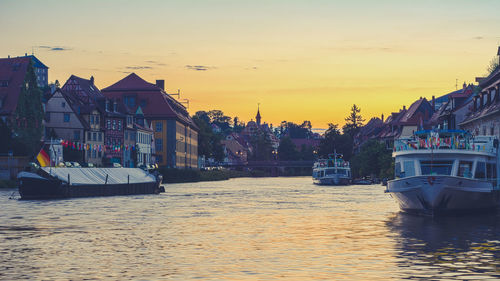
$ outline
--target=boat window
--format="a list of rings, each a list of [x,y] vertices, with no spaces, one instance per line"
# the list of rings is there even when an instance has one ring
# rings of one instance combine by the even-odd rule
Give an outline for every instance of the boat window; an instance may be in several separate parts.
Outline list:
[[[395,165],[395,176],[396,178],[400,178],[402,177],[401,174],[401,164],[400,162],[396,162]],[[403,176],[404,178],[404,175]]]
[[[333,169],[327,169],[325,174],[327,175],[331,175],[335,173],[335,170]]]
[[[404,161],[404,177],[406,177],[415,176],[415,172],[414,161]]]
[[[486,177],[486,163],[484,162],[477,162],[476,170],[475,172],[475,176],[473,176],[477,179],[485,179]]]
[[[472,178],[472,164],[474,164],[470,161],[460,161],[459,164],[458,171],[458,175],[456,176],[468,178]]]
[[[422,175],[451,175],[451,173],[453,161],[421,161],[421,169]]]
[[[488,163],[486,164],[487,170],[487,175],[488,179],[496,179],[497,177],[497,175],[496,164],[492,163]]]

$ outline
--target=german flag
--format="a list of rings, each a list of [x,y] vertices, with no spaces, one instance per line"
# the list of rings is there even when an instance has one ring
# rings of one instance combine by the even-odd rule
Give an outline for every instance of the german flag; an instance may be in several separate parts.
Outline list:
[[[39,163],[41,167],[46,167],[50,165],[50,158],[48,154],[47,154],[43,148],[42,148],[38,154],[36,158]]]

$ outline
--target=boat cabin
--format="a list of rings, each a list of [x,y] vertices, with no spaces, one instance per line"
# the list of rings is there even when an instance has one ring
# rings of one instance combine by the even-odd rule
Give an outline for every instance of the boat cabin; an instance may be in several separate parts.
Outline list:
[[[412,138],[396,140],[393,155],[395,158],[395,178],[401,178],[430,175],[429,176],[439,175],[468,178],[480,180],[489,181],[496,185],[497,171],[497,156],[498,140],[492,136],[472,136],[468,132],[457,130],[448,130],[439,132],[425,131],[416,132]]]

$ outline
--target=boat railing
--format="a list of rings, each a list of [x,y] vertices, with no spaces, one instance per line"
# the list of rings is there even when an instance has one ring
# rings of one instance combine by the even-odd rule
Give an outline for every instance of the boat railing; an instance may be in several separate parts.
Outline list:
[[[394,146],[393,151],[396,152],[402,151],[421,150],[448,149],[457,150],[478,151],[476,152],[497,153],[497,148],[495,145],[495,138],[488,136],[479,136],[481,137],[469,138],[445,137],[412,138],[398,139],[394,140]]]

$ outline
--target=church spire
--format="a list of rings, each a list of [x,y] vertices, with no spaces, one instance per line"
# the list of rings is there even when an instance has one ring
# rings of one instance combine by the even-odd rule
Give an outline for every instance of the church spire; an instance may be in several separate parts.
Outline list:
[[[260,127],[261,122],[260,107],[260,103],[258,103],[258,109],[256,117],[257,126],[258,124]]]

